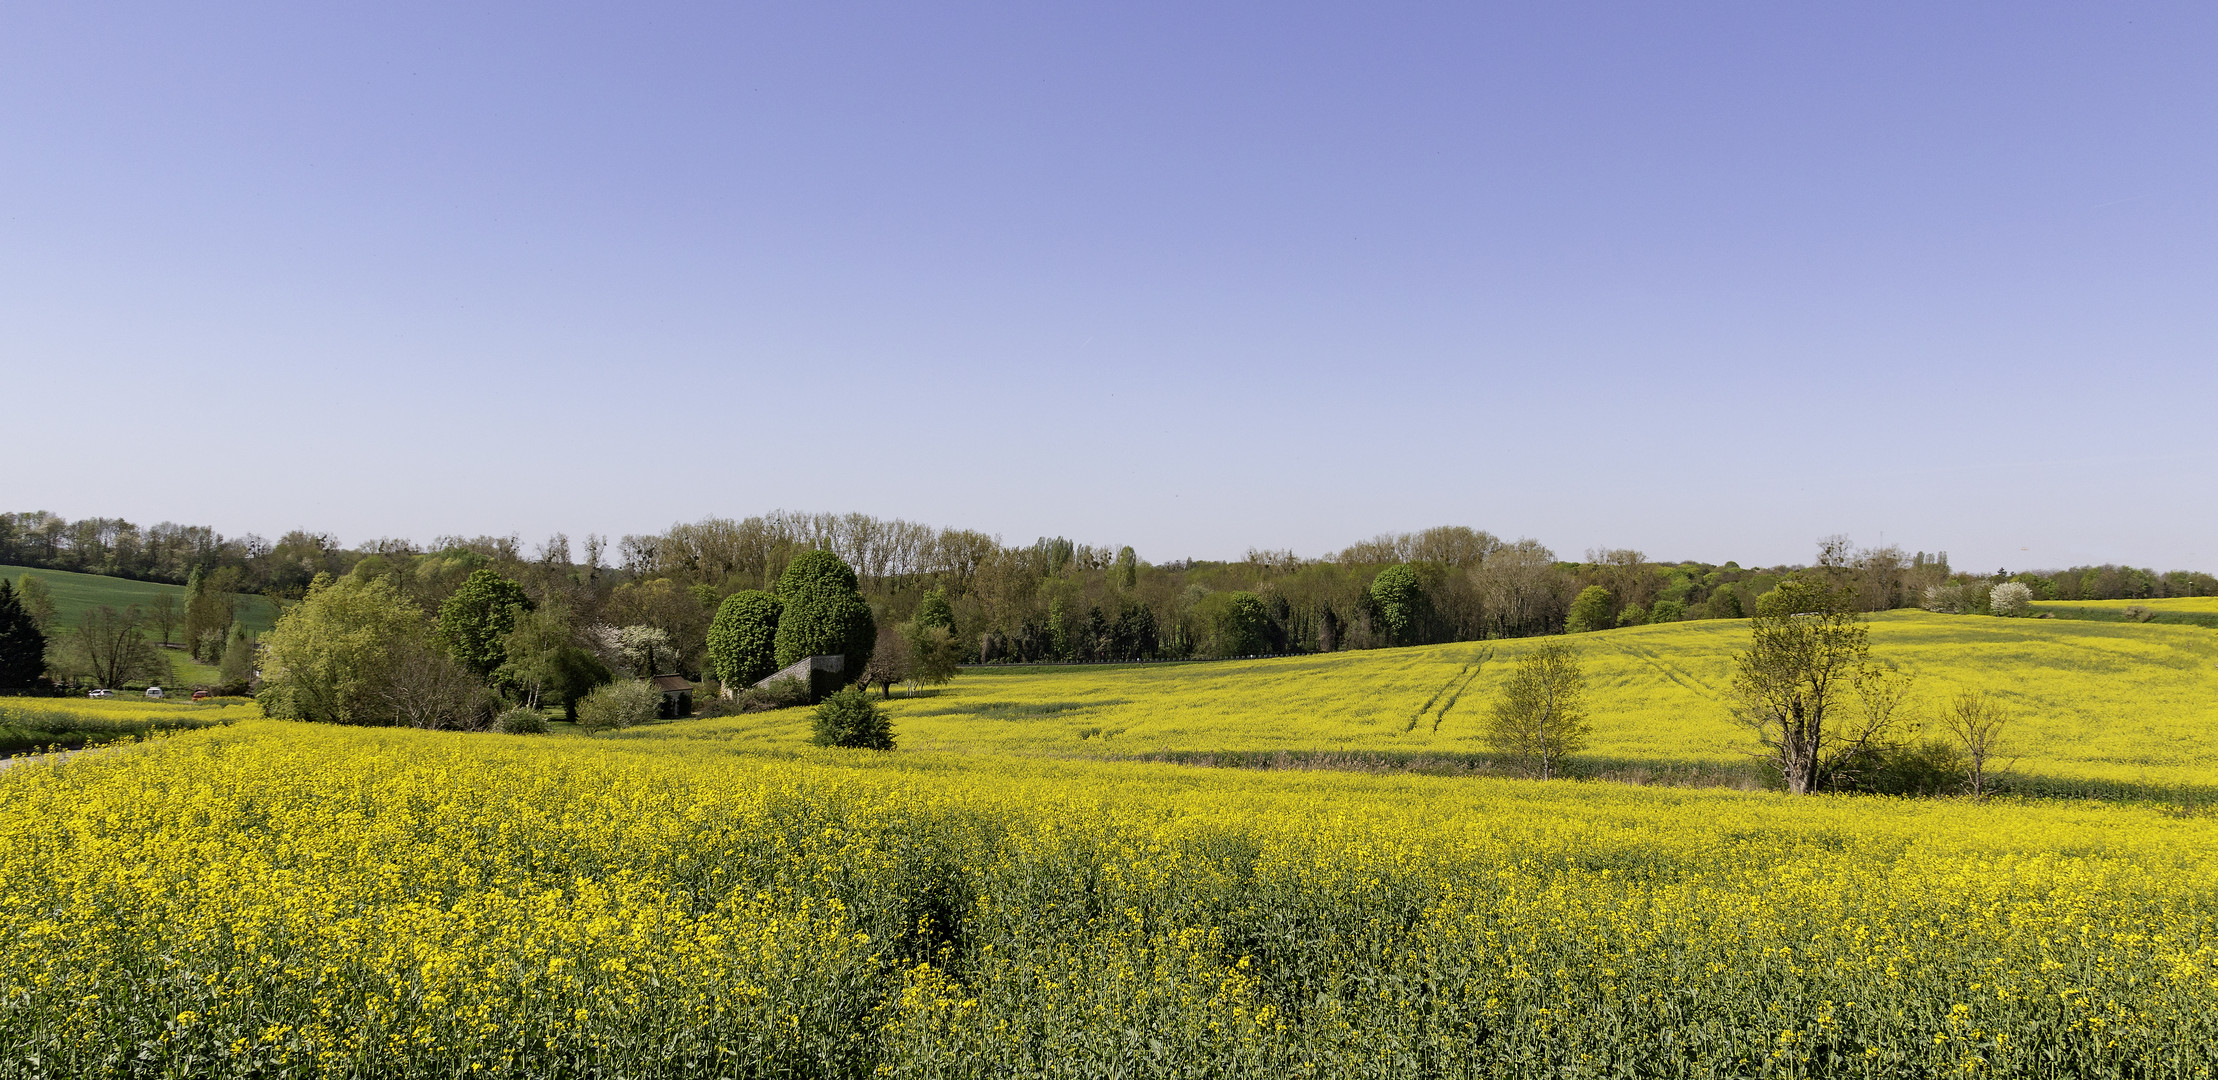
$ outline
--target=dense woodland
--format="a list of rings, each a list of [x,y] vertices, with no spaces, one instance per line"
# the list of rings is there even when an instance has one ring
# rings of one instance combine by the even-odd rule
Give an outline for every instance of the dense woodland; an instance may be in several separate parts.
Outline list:
[[[1485,531],[1452,525],[1365,540],[1324,558],[1253,549],[1240,561],[1146,561],[1131,548],[1047,538],[1016,546],[988,534],[854,514],[776,513],[739,520],[712,518],[610,543],[595,535],[576,545],[560,534],[529,547],[516,537],[440,537],[427,546],[387,538],[347,548],[330,535],[296,530],[272,541],[165,523],[145,529],[121,519],[68,520],[36,512],[0,514],[0,563],[193,584],[197,595],[260,593],[285,603],[301,598],[319,575],[385,580],[426,613],[435,613],[475,570],[488,569],[518,584],[537,606],[561,611],[580,640],[617,627],[661,630],[677,655],[664,659],[689,674],[702,671],[708,626],[723,598],[743,590],[769,589],[798,553],[830,550],[851,567],[880,627],[907,623],[929,592],[944,598],[953,614],[954,638],[965,662],[1111,661],[1312,652],[1542,634],[1653,622],[1745,616],[1757,597],[1802,567],[1656,561],[1633,549],[1593,550],[1572,561],[1531,540],[1505,541]],[[2039,600],[2218,595],[2218,579],[2200,571],[2167,573],[2110,565],[2051,572],[1958,573],[1943,554],[1853,547],[1836,537],[1824,543],[1817,563],[1850,580],[1865,611],[1915,606],[1945,592],[1955,608],[1975,610],[1995,583],[2018,580]]]

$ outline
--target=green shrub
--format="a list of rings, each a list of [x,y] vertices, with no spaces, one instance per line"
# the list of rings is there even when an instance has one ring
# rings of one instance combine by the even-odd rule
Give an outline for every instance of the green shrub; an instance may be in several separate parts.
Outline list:
[[[580,728],[590,732],[627,728],[656,719],[662,695],[645,680],[621,680],[597,688],[579,702],[577,722]]]
[[[744,590],[723,599],[708,631],[706,651],[710,673],[724,684],[737,688],[748,687],[777,671],[777,633],[784,604],[776,595],[758,590]]]
[[[538,710],[520,707],[506,709],[495,718],[493,725],[495,731],[508,734],[545,734],[548,730],[546,719]]]
[[[1682,600],[1658,600],[1650,612],[1649,619],[1650,623],[1664,623],[1680,621],[1686,619],[1687,607]]]
[[[1626,607],[1617,614],[1616,625],[1621,627],[1628,626],[1644,625],[1650,622],[1648,611],[1641,605],[1633,604]]]
[[[890,723],[884,712],[859,689],[850,687],[832,695],[818,705],[812,716],[813,742],[819,746],[885,750],[893,750],[894,742]]]

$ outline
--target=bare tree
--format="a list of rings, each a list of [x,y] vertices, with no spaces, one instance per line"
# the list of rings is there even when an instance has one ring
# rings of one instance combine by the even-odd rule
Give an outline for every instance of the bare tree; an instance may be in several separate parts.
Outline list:
[[[182,619],[182,612],[175,595],[164,591],[151,603],[146,620],[161,632],[161,645],[167,646]]]
[[[863,686],[878,685],[884,698],[890,699],[890,687],[897,682],[909,682],[913,680],[915,667],[911,638],[903,631],[907,628],[880,623],[877,630],[876,643],[858,681]]]
[[[78,664],[97,687],[119,687],[129,682],[143,680],[154,682],[167,681],[169,662],[147,641],[141,626],[141,612],[134,606],[119,614],[113,607],[103,606],[83,613],[72,644]]]
[[[1496,752],[1517,761],[1544,780],[1559,772],[1564,758],[1584,748],[1591,729],[1583,705],[1585,682],[1575,649],[1561,639],[1548,639],[1524,654],[1517,663],[1493,709],[1486,733],[1487,741]]]
[[[1990,787],[1990,765],[2013,718],[2008,711],[1979,691],[1965,691],[1956,695],[1943,717],[1944,725],[1964,751],[1968,785],[1975,800],[1983,800]]]
[[[375,675],[370,695],[390,713],[392,724],[425,729],[484,730],[493,719],[493,710],[486,707],[484,689],[471,672],[437,649],[421,641],[412,640],[398,644]]]

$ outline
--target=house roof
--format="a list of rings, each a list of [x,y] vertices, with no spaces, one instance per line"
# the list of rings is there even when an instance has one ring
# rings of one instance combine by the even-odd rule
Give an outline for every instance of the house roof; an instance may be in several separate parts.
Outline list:
[[[665,693],[680,692],[688,692],[694,689],[693,685],[680,675],[672,674],[656,675],[652,680],[654,688]]]

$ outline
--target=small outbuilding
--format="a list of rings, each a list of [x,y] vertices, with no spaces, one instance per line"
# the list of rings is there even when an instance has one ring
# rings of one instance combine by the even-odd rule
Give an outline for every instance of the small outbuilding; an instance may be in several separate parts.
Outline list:
[[[772,684],[787,680],[798,682],[807,687],[809,703],[818,702],[847,683],[844,672],[844,655],[815,655],[803,658],[754,684],[755,688],[769,688]]]
[[[673,719],[688,716],[693,712],[693,684],[678,674],[655,675],[651,683],[661,696],[657,716],[663,719]]]

